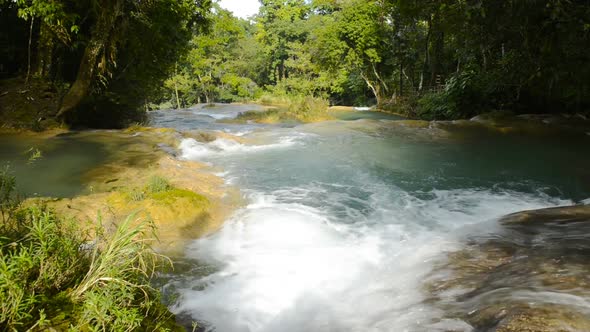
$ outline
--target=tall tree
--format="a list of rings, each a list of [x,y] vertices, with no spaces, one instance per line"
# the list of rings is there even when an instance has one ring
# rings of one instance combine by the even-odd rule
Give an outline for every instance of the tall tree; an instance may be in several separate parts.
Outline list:
[[[153,61],[158,61],[158,65],[164,73],[167,67],[171,66],[182,48],[186,46],[191,35],[191,28],[195,22],[202,18],[209,9],[210,2],[206,0],[196,2],[189,0],[176,1],[170,0],[139,1],[125,0],[104,0],[92,7],[90,13],[94,19],[90,32],[89,38],[85,46],[75,81],[63,99],[62,104],[58,113],[58,117],[64,117],[79,106],[84,99],[91,93],[91,89],[98,79],[106,86],[116,75],[125,75],[130,69],[137,69],[146,70],[153,66]],[[151,56],[162,56],[148,61],[143,61],[129,57],[124,57],[120,55],[138,53],[137,48],[143,45],[150,45],[149,49],[160,52]],[[141,33],[128,40],[129,32]],[[121,65],[121,58],[125,60],[123,68]],[[157,41],[162,45],[153,45]]]

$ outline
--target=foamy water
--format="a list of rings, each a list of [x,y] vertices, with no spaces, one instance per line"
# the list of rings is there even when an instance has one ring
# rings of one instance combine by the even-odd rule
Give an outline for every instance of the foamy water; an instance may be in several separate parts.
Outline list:
[[[185,251],[188,257],[211,269],[205,276],[184,275],[172,283],[180,297],[171,308],[176,314],[188,315],[210,330],[221,331],[448,331],[472,331],[471,327],[463,321],[445,319],[442,311],[427,301],[423,286],[424,280],[437,262],[445,259],[445,252],[461,248],[465,236],[494,231],[496,218],[511,212],[544,207],[571,204],[571,200],[547,195],[545,186],[527,180],[520,185],[528,190],[513,190],[514,184],[498,185],[482,178],[482,185],[448,184],[431,175],[447,171],[421,157],[420,168],[415,160],[412,169],[402,169],[391,161],[409,157],[407,143],[402,140],[379,140],[355,131],[324,136],[309,136],[295,129],[274,131],[269,142],[257,146],[219,139],[208,144],[185,139],[180,146],[183,158],[211,162],[226,169],[221,175],[232,180],[243,189],[249,204],[235,213],[217,234],[193,242]],[[441,160],[436,146],[411,150]]]
[[[296,137],[284,137],[275,143],[256,145],[246,145],[230,139],[219,138],[210,143],[203,143],[191,138],[182,140],[182,141],[179,147],[182,153],[181,157],[186,159],[197,160],[201,160],[202,158],[209,157],[216,155],[248,153],[272,149],[278,149],[292,146],[297,144]]]

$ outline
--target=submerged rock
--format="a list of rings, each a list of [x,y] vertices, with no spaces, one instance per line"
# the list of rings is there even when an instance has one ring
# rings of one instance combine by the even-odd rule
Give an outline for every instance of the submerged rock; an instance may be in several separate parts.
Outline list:
[[[377,127],[377,133],[381,136],[390,136],[392,135],[399,136],[420,141],[436,141],[448,139],[450,137],[448,129],[447,131],[440,122],[419,120],[395,120],[393,121],[386,121],[380,122]]]
[[[509,119],[514,117],[514,113],[513,113],[509,111],[494,111],[486,113],[480,114],[471,118],[470,121],[484,123],[488,124],[492,124]]]
[[[577,205],[519,212],[500,218],[499,222],[501,229],[494,233],[471,238],[464,249],[449,254],[448,260],[435,269],[427,287],[434,303],[445,311],[448,319],[460,319],[473,326],[475,331],[496,332],[510,332],[523,331],[538,332],[561,331],[590,331],[590,307],[587,302],[590,297],[590,222],[590,205]]]

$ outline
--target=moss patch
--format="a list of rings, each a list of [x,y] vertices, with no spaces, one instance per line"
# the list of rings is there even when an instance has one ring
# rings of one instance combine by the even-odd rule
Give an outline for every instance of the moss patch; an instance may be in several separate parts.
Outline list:
[[[205,206],[209,205],[209,200],[204,196],[198,194],[194,192],[187,190],[175,188],[169,190],[152,194],[149,197],[159,203],[172,204],[176,202],[180,199],[186,199],[195,204],[196,205]]]
[[[171,128],[155,128],[142,126],[138,124],[135,124],[123,130],[122,132],[130,134],[139,133],[146,133],[167,134],[172,134],[176,133],[176,130]]]

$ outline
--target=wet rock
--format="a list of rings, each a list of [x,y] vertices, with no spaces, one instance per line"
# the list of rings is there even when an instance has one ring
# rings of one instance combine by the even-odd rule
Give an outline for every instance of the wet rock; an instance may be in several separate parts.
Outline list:
[[[532,123],[543,124],[548,125],[552,127],[576,131],[587,131],[590,127],[590,120],[585,116],[581,114],[525,114],[515,117],[517,118]]]
[[[235,141],[239,143],[244,143],[244,138],[238,136],[223,132],[219,131],[187,131],[182,133],[183,138],[192,138],[199,142],[204,143],[209,143],[214,141],[218,139],[224,139],[231,140]]]
[[[526,211],[514,213],[501,218],[500,222],[504,224],[529,223],[552,223],[579,222],[590,221],[590,205],[577,205],[575,206],[559,207]]]
[[[590,293],[590,222],[590,205],[577,205],[573,206],[526,211],[509,215],[500,219],[501,229],[495,233],[472,238],[464,249],[449,254],[447,260],[434,270],[427,287],[433,302],[447,313],[446,319],[461,319],[474,327],[475,331],[496,332],[507,332],[526,331],[533,332],[566,331],[590,331],[590,309],[587,304]]]
[[[379,136],[389,136],[391,135],[400,136],[421,141],[441,140],[449,138],[449,132],[442,123],[433,121],[413,120],[398,120],[394,121],[381,122],[375,127]]]
[[[501,321],[492,331],[497,332],[545,332],[568,331],[590,331],[590,318],[585,314],[577,312],[571,308],[556,306],[547,306],[542,308],[529,308],[515,311],[510,314]]]
[[[194,162],[177,160],[167,155],[148,167],[137,167],[121,165],[110,165],[106,174],[116,174],[116,178],[109,178],[105,181],[95,178],[93,193],[57,201],[49,199],[41,200],[62,215],[79,220],[85,229],[92,230],[96,225],[96,221],[100,219],[107,231],[114,231],[114,226],[129,215],[136,213],[136,219],[141,220],[149,219],[153,221],[159,242],[157,248],[171,254],[182,249],[186,241],[205,235],[219,228],[223,220],[241,203],[237,190],[225,187],[223,180],[209,173],[204,165]],[[147,188],[152,177],[160,177],[169,182],[169,187],[160,192],[150,192]],[[112,186],[113,180],[118,186]]]
[[[218,138],[215,134],[207,132],[198,131],[196,132],[188,132],[184,134],[185,139],[186,138],[192,138],[199,142],[204,143],[209,143],[214,141]]]
[[[394,123],[394,124],[409,128],[419,128],[423,129],[426,128],[430,128],[431,124],[431,122],[430,121],[420,120],[399,120]]]
[[[456,133],[463,134],[467,131],[472,131],[478,133],[483,131],[494,132],[502,134],[517,134],[548,135],[557,134],[576,135],[585,134],[590,128],[590,121],[583,116],[566,114],[532,114],[514,115],[513,113],[505,111],[497,111],[478,115],[469,120],[441,121],[434,121],[433,126]]]
[[[493,125],[497,124],[499,122],[503,122],[514,117],[514,113],[507,111],[494,111],[478,115],[470,119],[470,121],[484,124]]]
[[[177,149],[176,149],[164,143],[161,143],[157,144],[158,147],[159,148],[166,153],[174,157],[178,156]]]

